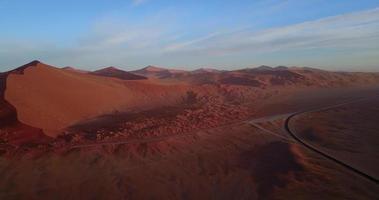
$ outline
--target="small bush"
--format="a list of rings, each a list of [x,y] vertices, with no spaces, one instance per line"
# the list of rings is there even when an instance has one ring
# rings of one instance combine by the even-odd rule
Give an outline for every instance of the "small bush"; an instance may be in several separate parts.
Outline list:
[[[195,91],[189,90],[191,91],[187,91],[186,97],[185,99],[185,103],[189,105],[191,105],[197,103],[198,100],[197,95],[198,97],[197,93],[193,92]]]

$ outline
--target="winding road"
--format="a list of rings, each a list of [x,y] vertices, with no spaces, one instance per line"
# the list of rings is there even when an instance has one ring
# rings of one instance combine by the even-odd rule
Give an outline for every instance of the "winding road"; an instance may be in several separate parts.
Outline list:
[[[295,112],[265,117],[251,120],[244,121],[251,125],[267,133],[280,138],[289,142],[296,142],[308,149],[335,163],[376,184],[379,184],[379,179],[368,174],[356,168],[349,164],[344,162],[333,156],[327,153],[326,153],[310,144],[300,138],[291,130],[290,125],[290,120],[299,115],[309,113],[328,110],[334,108],[366,100],[372,98],[362,98],[343,103],[306,110]],[[183,137],[191,135],[195,135],[194,132],[185,134],[171,135],[156,137],[145,139],[138,139],[127,141],[114,141],[98,143],[90,144],[84,144],[74,145],[70,148],[81,148],[97,146],[105,145],[132,144],[146,142],[154,142],[164,140],[175,137]],[[258,123],[274,121],[279,119],[285,119],[284,128],[290,137],[276,133],[275,132],[265,128]],[[242,123],[240,122],[235,122],[224,126],[228,126],[237,123]],[[379,98],[377,96],[373,98]]]
[[[322,151],[310,144],[301,139],[291,130],[290,125],[290,121],[296,116],[303,114],[315,112],[328,110],[334,108],[354,103],[366,100],[368,99],[366,98],[362,99],[361,99],[348,102],[320,108],[306,111],[302,111],[290,114],[285,120],[284,127],[288,134],[296,141],[308,149],[333,162],[363,177],[376,184],[379,184],[379,179],[368,174],[356,168],[349,164],[344,162],[329,154]]]

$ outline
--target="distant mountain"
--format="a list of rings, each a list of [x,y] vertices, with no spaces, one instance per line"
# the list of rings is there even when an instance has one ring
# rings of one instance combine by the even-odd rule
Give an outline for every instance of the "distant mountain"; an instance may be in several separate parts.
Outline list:
[[[210,68],[200,68],[192,71],[190,72],[194,74],[205,73],[219,73],[223,71],[221,70]]]
[[[68,66],[66,67],[62,67],[63,70],[75,72],[84,73],[89,73],[90,71],[80,69],[73,67]]]
[[[115,67],[108,67],[92,72],[88,73],[91,74],[101,76],[111,77],[118,78],[124,80],[142,80],[147,79],[146,77],[128,72],[122,70]]]
[[[140,71],[151,72],[151,73],[156,72],[167,71],[167,69],[154,66],[148,66],[144,68]]]
[[[275,67],[275,70],[286,70],[290,69],[286,66],[279,66]]]
[[[131,71],[131,73],[147,77],[156,78],[170,78],[178,74],[183,74],[188,73],[187,71],[183,70],[168,69],[154,66],[148,66],[139,70]]]
[[[85,73],[89,73],[89,71],[78,69],[73,67],[67,66],[68,67],[64,67],[61,69],[74,72]]]
[[[260,71],[274,70],[274,68],[269,66],[263,65],[255,68],[251,68],[251,70]]]

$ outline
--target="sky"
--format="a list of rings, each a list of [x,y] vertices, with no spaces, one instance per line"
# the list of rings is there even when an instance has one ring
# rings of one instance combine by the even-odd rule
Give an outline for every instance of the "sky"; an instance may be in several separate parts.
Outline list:
[[[207,67],[230,70],[240,68],[264,65],[306,66],[339,71],[379,71],[379,0],[220,0],[67,0],[63,1],[53,0],[0,0],[0,71],[10,70],[33,60],[39,60],[48,64],[61,67],[70,66],[82,69],[92,70],[107,66],[115,66],[127,70],[131,70],[151,65],[182,69],[193,69]]]

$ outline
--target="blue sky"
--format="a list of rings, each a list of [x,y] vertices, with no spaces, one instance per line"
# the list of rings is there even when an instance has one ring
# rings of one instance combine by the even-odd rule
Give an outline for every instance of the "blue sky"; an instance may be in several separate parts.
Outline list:
[[[31,1],[19,0],[0,0],[0,71],[8,70],[35,59],[57,66],[72,66],[84,69],[95,69],[105,66],[117,66],[124,69],[130,70],[150,65],[162,66],[185,69],[193,69],[203,67],[230,69],[263,65],[309,66],[335,70],[370,71],[379,71],[379,1],[369,0],[238,0],[231,1],[219,0],[91,0],[76,1],[36,0]]]

